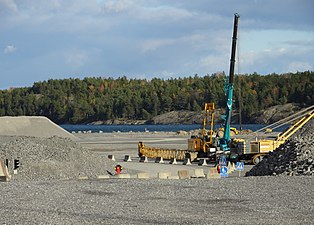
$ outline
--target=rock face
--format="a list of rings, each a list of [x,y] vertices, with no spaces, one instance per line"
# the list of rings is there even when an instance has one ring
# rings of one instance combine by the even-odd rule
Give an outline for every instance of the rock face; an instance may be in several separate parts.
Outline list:
[[[274,151],[268,155],[268,157],[263,159],[260,163],[253,167],[250,171],[246,173],[246,176],[250,176],[281,175],[295,176],[304,175],[314,175],[314,119],[311,119],[308,123],[303,126],[294,136],[291,140],[289,140],[283,144]]]
[[[147,123],[152,124],[200,124],[200,126],[203,122],[203,111],[199,112],[189,111],[184,110],[182,111],[173,111],[162,114],[154,117],[149,121],[147,121]],[[216,109],[215,112],[215,123],[222,123],[223,119],[222,121],[221,115],[225,114],[223,109]]]
[[[280,105],[274,106],[262,111],[255,114],[251,120],[251,123],[260,124],[270,124],[280,120],[281,119],[289,116],[295,113],[300,110],[300,107],[299,106],[295,104],[289,103],[290,104]]]
[[[201,124],[202,118],[202,113],[198,112],[186,111],[170,111],[172,112],[165,113],[161,115],[156,116],[150,121],[147,123],[156,124]]]
[[[154,117],[149,120],[134,120],[123,118],[109,120],[103,121],[95,121],[88,124],[94,125],[128,125],[151,124],[202,124],[203,118],[203,111],[197,111],[199,112],[183,110],[181,111],[171,111]],[[250,118],[249,121],[243,121],[243,123],[264,124],[269,124],[275,122],[292,114],[300,110],[300,107],[295,104],[289,104],[274,106],[270,108],[257,113]],[[222,115],[225,115],[225,110],[221,108],[215,108],[215,123],[223,123]],[[239,115],[238,110],[234,108],[232,113],[231,124],[239,124]]]

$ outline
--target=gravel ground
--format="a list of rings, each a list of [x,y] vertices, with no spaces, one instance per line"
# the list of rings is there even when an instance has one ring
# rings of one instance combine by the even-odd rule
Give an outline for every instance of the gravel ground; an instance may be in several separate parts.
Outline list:
[[[0,157],[11,159],[9,167],[12,173],[12,159],[19,158],[21,166],[11,182],[0,182],[1,195],[0,202],[1,206],[0,215],[2,224],[150,224],[313,224],[314,218],[314,199],[313,195],[314,183],[314,176],[254,176],[237,178],[172,180],[166,180],[150,179],[146,180],[134,179],[96,179],[97,175],[105,174],[108,169],[112,171],[115,163],[109,160],[101,154],[88,151],[79,144],[69,139],[58,137],[43,138],[39,137],[7,136],[0,136]],[[295,140],[303,142],[313,152],[313,119],[311,124],[305,127],[295,136]],[[77,176],[88,176],[90,180],[78,180]],[[273,158],[274,162],[281,162],[278,158],[282,153]],[[302,148],[298,146],[299,152],[303,152]]]
[[[314,218],[314,199],[313,195],[314,181],[312,176],[292,177],[271,177],[254,177],[219,179],[163,180],[152,179],[148,180],[129,179],[82,180],[52,181],[32,181],[0,183],[2,194],[0,201],[1,207],[0,213],[2,224],[135,224],[139,225],[144,224],[294,224],[313,224]]]

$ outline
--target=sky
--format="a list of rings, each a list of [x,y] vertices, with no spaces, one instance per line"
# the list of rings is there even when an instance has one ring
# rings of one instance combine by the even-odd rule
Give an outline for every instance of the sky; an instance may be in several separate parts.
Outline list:
[[[165,79],[198,75],[202,76],[223,71],[228,75],[232,38],[234,13],[239,13],[238,43],[236,69],[237,74],[250,74],[255,72],[264,75],[274,73],[281,73],[314,70],[314,1],[309,0],[119,0],[0,0],[0,90],[15,87],[30,87],[36,82],[52,79],[95,77],[110,77],[117,78],[123,76],[130,78],[150,79],[156,77]]]

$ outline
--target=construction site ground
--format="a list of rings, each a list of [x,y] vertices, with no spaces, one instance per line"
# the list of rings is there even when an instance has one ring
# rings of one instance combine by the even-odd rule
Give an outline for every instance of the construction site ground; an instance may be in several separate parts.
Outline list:
[[[149,179],[120,179],[116,176],[106,179],[100,179],[95,177],[60,179],[59,171],[64,175],[84,173],[93,175],[108,170],[113,171],[113,167],[118,163],[123,165],[125,172],[135,175],[139,172],[146,172],[153,175],[161,170],[170,171],[174,175],[177,170],[188,167],[181,165],[158,164],[153,162],[139,164],[137,156],[137,141],[144,141],[148,146],[186,149],[188,136],[179,136],[173,133],[129,133],[75,134],[74,140],[86,147],[93,150],[80,154],[84,150],[70,139],[51,138],[41,137],[46,135],[44,131],[54,131],[60,137],[69,135],[45,122],[45,127],[36,126],[39,137],[12,137],[0,136],[1,154],[7,156],[12,153],[19,154],[21,165],[17,175],[12,174],[11,182],[0,182],[1,197],[0,202],[1,206],[0,215],[2,224],[139,224],[275,224],[313,224],[314,218],[314,198],[313,194],[314,182],[313,176],[264,176],[238,177],[236,171],[227,178],[162,179],[153,178]],[[25,131],[31,130],[40,118],[31,120]],[[206,170],[214,165],[204,166],[193,165],[187,168],[202,168]],[[133,162],[123,162],[124,155],[131,155]],[[106,158],[109,154],[114,155],[117,161],[111,161]],[[94,151],[97,157],[92,156]]]
[[[155,163],[155,159],[148,159],[147,163],[140,162],[137,149],[137,145],[139,141],[143,141],[147,146],[151,147],[171,149],[186,149],[187,145],[188,135],[180,136],[173,132],[131,133],[103,133],[99,134],[95,133],[91,134],[92,133],[75,134],[79,139],[80,144],[100,154],[107,156],[111,155],[114,156],[115,162],[124,168],[123,173],[128,173],[128,169],[133,173],[137,171],[149,173],[151,178],[157,178],[159,172],[169,172],[173,175],[177,175],[179,170],[188,170],[192,175],[194,169],[203,169],[204,173],[207,174],[210,168],[216,167],[215,162],[208,162],[207,165],[199,166],[198,162],[194,162],[190,165],[183,165],[183,161],[179,161],[174,165],[170,164],[170,160],[163,160],[165,163]],[[228,177],[244,176],[245,172],[250,170],[253,165],[245,165],[244,171],[238,172],[238,171],[228,174]],[[125,156],[129,155],[132,161],[125,161]]]

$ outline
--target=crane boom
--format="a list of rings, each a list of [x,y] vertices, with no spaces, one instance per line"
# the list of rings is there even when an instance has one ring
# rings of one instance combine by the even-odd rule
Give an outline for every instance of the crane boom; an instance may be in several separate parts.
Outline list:
[[[237,37],[238,25],[238,20],[240,16],[236,13],[235,15],[234,13],[234,24],[232,42],[231,57],[230,62],[229,79],[228,83],[225,83],[225,90],[227,97],[227,103],[226,110],[224,118],[225,120],[224,129],[224,133],[223,138],[219,139],[219,143],[218,144],[223,151],[227,151],[230,150],[230,125],[231,121],[232,105],[233,92],[234,86],[233,87],[234,73],[235,62],[236,48]]]

